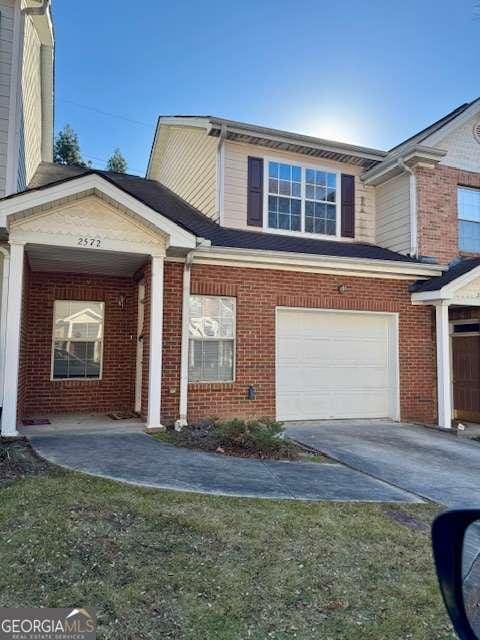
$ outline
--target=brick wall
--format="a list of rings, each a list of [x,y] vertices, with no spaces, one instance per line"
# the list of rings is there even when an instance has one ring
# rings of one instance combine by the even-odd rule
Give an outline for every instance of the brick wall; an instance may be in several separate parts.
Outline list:
[[[136,343],[137,288],[132,279],[91,275],[30,272],[24,305],[23,319],[26,324],[26,335],[21,357],[21,380],[24,391],[19,408],[20,416],[57,412],[81,411],[104,412],[119,410],[133,410],[134,404],[135,359]],[[89,300],[105,302],[105,331],[103,357],[103,372],[101,380],[50,380],[54,300]],[[125,307],[121,310],[118,301],[121,295],[125,296]]]
[[[449,166],[437,165],[435,169],[421,168],[416,168],[417,190],[417,206],[419,251],[420,255],[436,257],[442,263],[447,263],[459,255],[458,240],[458,224],[457,189],[458,185],[480,188],[480,173],[464,171]]]
[[[289,306],[395,312],[400,313],[400,390],[402,419],[433,423],[436,415],[435,348],[434,320],[431,307],[411,306],[407,281],[384,279],[351,277],[245,268],[221,267],[194,264],[192,268],[192,294],[235,296],[237,301],[236,380],[233,384],[189,384],[189,420],[209,416],[221,417],[275,415],[275,306]],[[162,421],[170,425],[178,416],[178,400],[180,377],[182,264],[167,263],[165,271],[165,303],[162,394]],[[252,383],[257,391],[257,399],[253,401],[246,400],[246,388]],[[346,284],[349,290],[344,295],[338,292],[339,284]]]

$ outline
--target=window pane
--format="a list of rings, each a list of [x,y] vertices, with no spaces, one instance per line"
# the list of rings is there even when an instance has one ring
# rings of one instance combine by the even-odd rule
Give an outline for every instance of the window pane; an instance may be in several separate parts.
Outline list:
[[[189,381],[233,381],[233,340],[203,341],[191,340],[189,352]]]
[[[278,178],[279,172],[279,167],[278,163],[270,162],[269,165],[269,176],[271,177]]]
[[[279,167],[279,173],[280,179],[290,181],[291,179],[291,166],[287,164],[280,164]]]
[[[83,378],[87,377],[100,378],[104,315],[104,306],[102,302],[90,301],[54,301],[54,332],[53,361],[53,377],[57,379],[66,378]]]
[[[459,223],[459,248],[463,251],[475,253],[480,253],[480,223],[460,220]]]
[[[269,178],[269,193],[272,193],[277,194],[278,192],[278,180],[273,178]]]
[[[466,220],[473,222],[480,222],[480,189],[460,187],[458,190],[458,209],[459,219]]]
[[[233,337],[234,327],[234,299],[230,298],[224,298],[217,296],[190,296],[190,303],[189,335],[193,338],[204,338]]]

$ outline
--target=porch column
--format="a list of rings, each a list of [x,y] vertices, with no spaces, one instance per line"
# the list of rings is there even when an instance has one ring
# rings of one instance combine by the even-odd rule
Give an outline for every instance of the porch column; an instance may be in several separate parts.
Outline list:
[[[451,428],[452,418],[451,383],[451,368],[449,322],[449,305],[447,301],[440,301],[435,303],[436,311],[436,332],[437,354],[437,383],[438,405],[438,423],[441,428]]]
[[[163,429],[161,422],[161,392],[162,370],[162,340],[163,332],[164,256],[151,256],[150,310],[149,364],[148,418],[147,423],[147,429]]]
[[[24,243],[10,241],[10,264],[8,284],[5,347],[5,369],[1,428],[2,436],[11,437],[19,435],[16,429],[17,421],[17,405],[21,325],[23,286],[24,254]]]

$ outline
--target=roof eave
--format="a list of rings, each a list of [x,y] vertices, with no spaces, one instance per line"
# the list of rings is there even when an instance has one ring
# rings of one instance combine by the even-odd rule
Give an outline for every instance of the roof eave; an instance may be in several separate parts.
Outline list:
[[[363,174],[361,178],[365,184],[376,186],[381,184],[395,177],[405,173],[404,164],[411,169],[418,166],[424,166],[433,167],[437,165],[446,154],[445,150],[440,149],[423,145],[414,145],[394,157],[377,165]]]

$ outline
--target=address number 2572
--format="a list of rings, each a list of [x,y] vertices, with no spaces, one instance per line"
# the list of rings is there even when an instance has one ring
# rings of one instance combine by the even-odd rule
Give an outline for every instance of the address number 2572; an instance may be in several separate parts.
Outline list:
[[[98,248],[102,245],[102,241],[100,239],[87,236],[83,236],[78,238],[78,246],[85,247]]]

